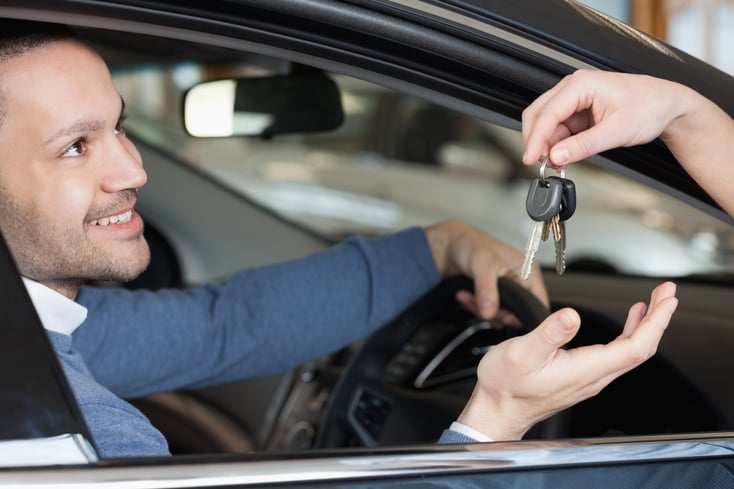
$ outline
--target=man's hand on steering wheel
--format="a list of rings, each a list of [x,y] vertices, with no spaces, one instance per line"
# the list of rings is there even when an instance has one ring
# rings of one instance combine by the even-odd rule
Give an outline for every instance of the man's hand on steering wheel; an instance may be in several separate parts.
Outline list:
[[[485,319],[492,319],[499,312],[499,300],[497,278],[504,277],[514,279],[519,282],[520,272],[524,259],[523,253],[513,247],[461,221],[455,220],[448,220],[426,227],[426,234],[437,268],[444,278],[456,275],[466,275],[474,281],[474,294],[464,290],[458,292],[456,296],[457,301],[480,318]],[[535,264],[533,273],[528,280],[521,283],[535,295],[548,307],[548,295],[543,282],[539,267]]]

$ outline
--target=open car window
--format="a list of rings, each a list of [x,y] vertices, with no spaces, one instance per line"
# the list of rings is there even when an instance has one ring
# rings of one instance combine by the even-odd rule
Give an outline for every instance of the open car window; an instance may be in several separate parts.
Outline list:
[[[507,35],[482,16],[482,5],[462,10],[458,2],[333,2],[344,16],[373,16],[394,38],[356,26],[331,25],[332,18],[316,16],[325,5],[289,2],[212,2],[210,9],[196,2],[97,2],[79,12],[79,2],[46,2],[58,11],[0,5],[0,14],[44,19],[59,12],[104,54],[129,115],[124,126],[142,154],[149,180],[139,197],[154,260],[141,281],[127,287],[180,288],[221,281],[238,269],[299,257],[323,249],[354,234],[373,237],[450,218],[464,219],[523,250],[532,224],[524,207],[528,188],[539,168],[520,165],[519,109],[551,83],[578,65],[564,64],[578,55],[580,66],[604,65],[585,51],[548,46],[546,38],[512,27]],[[442,446],[432,443],[447,424],[417,402],[390,419],[393,400],[383,394],[407,387],[411,401],[424,394],[451,409],[471,391],[480,355],[504,338],[505,332],[457,307],[420,320],[423,326],[385,348],[378,344],[371,351],[385,352],[379,377],[391,387],[375,396],[368,386],[346,401],[338,443],[320,443],[319,435],[339,381],[365,343],[358,342],[293,369],[261,378],[128,399],[166,435],[174,458],[99,460],[69,390],[9,257],[0,255],[9,287],[2,315],[19,320],[32,337],[4,357],[2,441],[37,439],[58,457],[0,441],[0,453],[31,454],[31,459],[9,460],[0,483],[112,487],[232,487],[277,485],[281,487],[484,487],[489,484],[619,487],[634,477],[654,487],[673,478],[683,485],[704,479],[730,485],[734,418],[734,388],[725,373],[734,369],[729,305],[734,247],[734,229],[685,177],[671,157],[655,146],[610,154],[570,167],[565,175],[577,184],[577,210],[567,224],[567,273],[556,276],[553,245],[545,244],[538,255],[554,308],[576,307],[585,326],[572,346],[611,341],[622,329],[628,307],[664,277],[680,280],[681,308],[656,357],[594,398],[573,408],[533,439],[522,442]],[[328,78],[337,87],[344,118],[336,129],[229,137],[193,137],[184,128],[183,98],[203,81],[252,80],[305,74]],[[26,363],[44,368],[43,378],[36,383],[26,373]],[[10,326],[2,328],[3,344],[16,344]],[[640,43],[644,55],[664,57],[647,43]],[[470,46],[477,59],[453,59]],[[624,169],[645,161],[645,175]],[[415,38],[432,41],[417,47],[409,44]],[[733,81],[714,77],[715,82],[734,87]],[[462,25],[459,13],[477,21]],[[311,21],[320,28],[305,36]],[[557,8],[581,9],[558,1]],[[510,3],[498,8],[517,14]],[[599,18],[582,9],[586,20]],[[40,470],[12,470],[33,465]]]
[[[168,153],[283,218],[335,242],[354,234],[377,236],[415,225],[423,226],[449,218],[458,218],[472,223],[522,250],[532,223],[524,207],[530,180],[539,176],[539,165],[524,168],[520,163],[523,146],[519,132],[436,104],[430,101],[344,75],[328,73],[339,88],[345,119],[336,130],[258,137],[192,137],[185,132],[181,104],[185,92],[198,83],[212,79],[267,76],[275,72],[271,67],[290,66],[286,60],[259,57],[252,61],[212,65],[187,62],[161,65],[126,66],[114,75],[129,108],[128,129],[135,138]],[[578,210],[567,224],[568,240],[566,259],[568,270],[599,271],[659,277],[729,275],[734,269],[734,235],[729,225],[662,192],[584,162],[568,168],[566,177],[576,182]],[[555,266],[553,247],[541,247],[537,260],[547,268]],[[203,120],[201,124],[213,127],[216,122]]]

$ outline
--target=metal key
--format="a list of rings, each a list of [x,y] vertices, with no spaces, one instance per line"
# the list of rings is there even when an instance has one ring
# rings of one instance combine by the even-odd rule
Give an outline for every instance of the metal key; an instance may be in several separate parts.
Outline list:
[[[566,266],[565,259],[566,238],[565,227],[565,221],[561,220],[559,215],[555,215],[554,219],[556,222],[554,228],[554,242],[556,262],[556,270],[559,275],[563,274]],[[557,233],[555,232],[556,228],[558,229]]]
[[[533,222],[530,235],[525,248],[525,258],[521,272],[521,278],[525,280],[529,277],[536,254],[545,233],[547,239],[549,231],[543,232],[550,227],[549,221],[560,212],[562,197],[562,181],[558,179],[546,179],[543,175],[545,168],[545,161],[541,167],[541,176],[531,181],[526,202],[526,210]]]
[[[565,272],[566,264],[565,260],[566,242],[566,236],[565,221],[571,217],[575,211],[576,205],[576,199],[575,184],[571,180],[564,178],[565,171],[562,171],[561,175],[562,185],[562,201],[561,206],[557,219],[558,234],[560,235],[555,241],[556,271],[560,276]]]
[[[548,240],[551,228],[551,222],[549,219],[548,221],[544,221],[541,236],[541,240],[544,242]]]
[[[525,252],[525,257],[522,269],[521,270],[521,277],[523,280],[527,279],[530,275],[535,256],[540,245],[544,222],[542,221],[534,221],[531,228],[531,232],[526,245]]]

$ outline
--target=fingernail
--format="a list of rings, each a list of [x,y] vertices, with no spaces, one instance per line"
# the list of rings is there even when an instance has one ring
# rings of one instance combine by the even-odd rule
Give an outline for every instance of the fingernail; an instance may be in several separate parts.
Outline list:
[[[488,301],[483,301],[479,304],[479,308],[481,313],[483,317],[489,317],[494,314],[495,310],[495,304],[493,301],[487,300]]]
[[[573,324],[565,321],[560,321],[557,323],[558,329],[559,329],[564,332],[567,332],[573,329]]]
[[[671,295],[675,295],[677,290],[677,284],[674,282],[668,282],[670,283],[669,288]]]
[[[562,313],[558,317],[557,323],[558,328],[565,332],[567,332],[575,328],[578,321],[577,318],[578,316],[576,312],[570,309],[562,310]]]
[[[563,147],[558,148],[554,148],[551,153],[551,161],[556,164],[561,164],[566,162],[569,160],[570,154],[567,148]]]

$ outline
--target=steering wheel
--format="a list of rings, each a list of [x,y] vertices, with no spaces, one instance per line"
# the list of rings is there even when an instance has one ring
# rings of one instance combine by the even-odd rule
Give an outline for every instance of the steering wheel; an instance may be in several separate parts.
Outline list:
[[[476,366],[488,348],[510,337],[523,334],[533,329],[549,314],[549,310],[527,289],[507,279],[499,279],[500,307],[514,314],[521,322],[522,328],[502,327],[479,319],[460,306],[454,298],[458,290],[473,290],[473,283],[468,277],[460,276],[445,280],[421,298],[394,320],[371,335],[351,357],[335,386],[326,408],[314,446],[321,448],[434,443],[461,411],[469,398],[475,383]],[[563,416],[556,415],[534,427],[524,438],[554,438],[562,436],[565,428]]]

